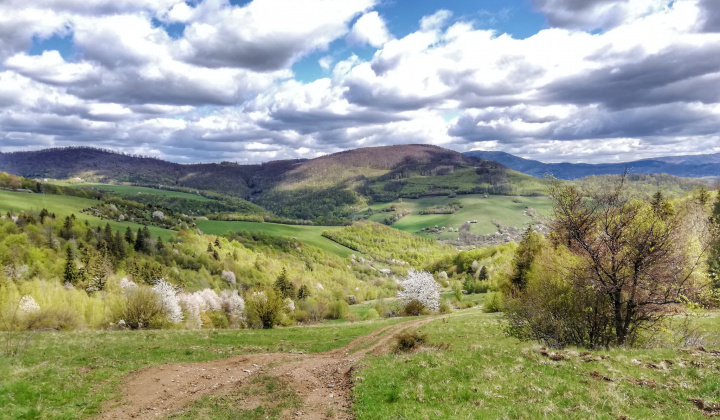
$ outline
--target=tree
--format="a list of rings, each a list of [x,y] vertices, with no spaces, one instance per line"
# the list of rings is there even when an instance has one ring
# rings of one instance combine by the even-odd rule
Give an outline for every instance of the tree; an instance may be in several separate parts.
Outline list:
[[[686,297],[697,296],[699,286],[694,280],[694,275],[708,248],[708,241],[696,234],[705,228],[688,227],[693,211],[663,218],[654,211],[649,203],[630,199],[624,194],[624,176],[612,190],[587,194],[572,186],[563,186],[555,180],[548,191],[554,203],[553,234],[558,244],[564,244],[576,260],[572,265],[568,261],[564,268],[565,276],[575,295],[605,306],[610,315],[613,338],[611,344],[620,345],[633,344],[641,331],[653,327],[666,316],[668,306],[680,303]]]
[[[126,229],[124,236],[124,240],[129,244],[134,244],[136,240],[135,237],[135,236],[129,226]]]
[[[521,291],[526,287],[528,273],[536,256],[540,250],[540,239],[538,234],[533,231],[532,226],[528,226],[523,235],[515,254],[513,265],[513,273],[510,279],[511,283],[517,291]]]
[[[294,299],[296,294],[295,291],[295,287],[292,282],[289,281],[287,274],[286,268],[283,268],[280,275],[277,278],[274,284],[274,288],[284,299],[287,298]]]
[[[63,277],[64,281],[71,284],[75,284],[79,279],[79,274],[77,266],[75,262],[74,251],[71,244],[68,242],[66,249],[66,258],[64,272]]]
[[[306,300],[310,295],[309,289],[305,285],[301,285],[299,289],[297,294],[297,298],[300,300]]]
[[[402,290],[398,293],[398,297],[405,307],[413,301],[417,301],[430,311],[436,311],[440,303],[440,285],[436,282],[431,273],[422,270],[417,271],[411,268],[407,275],[400,283]]]
[[[484,281],[489,279],[489,274],[487,269],[486,266],[482,266],[480,270],[480,272],[478,278],[480,281]]]

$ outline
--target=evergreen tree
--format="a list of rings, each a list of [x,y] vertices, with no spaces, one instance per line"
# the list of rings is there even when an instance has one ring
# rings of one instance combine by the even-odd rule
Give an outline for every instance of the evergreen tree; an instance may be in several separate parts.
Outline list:
[[[124,240],[129,244],[134,244],[135,242],[135,237],[132,231],[129,226],[126,229],[124,236]]]
[[[295,286],[289,280],[287,274],[286,268],[283,268],[282,272],[277,278],[274,284],[274,287],[283,298],[295,298]]]
[[[300,300],[306,300],[310,295],[309,289],[304,285],[301,285],[299,289],[297,294],[297,298]]]
[[[489,278],[489,274],[487,269],[486,266],[482,266],[480,270],[479,277],[478,277],[480,281],[488,280]]]
[[[75,284],[79,279],[79,274],[78,269],[75,263],[75,259],[73,250],[72,245],[68,243],[66,249],[66,259],[64,273],[64,281],[71,284]]]
[[[136,239],[134,244],[134,248],[136,252],[144,252],[146,249],[146,245],[145,240],[142,229],[140,228],[139,227],[136,235]]]

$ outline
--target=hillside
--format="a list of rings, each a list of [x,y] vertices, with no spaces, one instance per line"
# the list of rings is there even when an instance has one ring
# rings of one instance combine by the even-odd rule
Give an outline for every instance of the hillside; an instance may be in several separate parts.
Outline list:
[[[183,165],[154,158],[127,155],[92,148],[73,148],[51,149],[33,152],[0,153],[0,170],[31,178],[80,179],[84,182],[121,183],[178,189],[193,193],[197,190],[210,191],[247,199],[282,217],[310,220],[333,224],[372,202],[387,202],[402,198],[480,193],[487,194],[537,195],[543,191],[542,183],[528,176],[509,170],[500,164],[431,145],[402,145],[356,149],[333,154],[309,160],[275,161],[256,165],[240,165],[233,163]]]
[[[571,180],[591,176],[618,174],[622,174],[626,169],[635,174],[655,174],[664,173],[682,177],[715,177],[720,176],[720,154],[696,155],[664,157],[620,163],[589,164],[581,163],[547,163],[521,158],[504,152],[492,151],[473,151],[465,153],[466,155],[496,161],[514,170],[537,177],[543,177],[547,174],[551,174],[557,178]]]

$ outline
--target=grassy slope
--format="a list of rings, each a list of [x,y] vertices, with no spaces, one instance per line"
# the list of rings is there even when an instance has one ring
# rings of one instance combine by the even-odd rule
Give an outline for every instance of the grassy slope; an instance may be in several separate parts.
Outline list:
[[[102,191],[110,191],[123,196],[130,196],[138,194],[145,194],[156,195],[189,199],[201,201],[212,201],[211,199],[195,194],[166,190],[143,187],[121,185],[99,184],[82,184],[82,186],[90,186]]]
[[[430,350],[408,355],[389,355],[366,359],[366,365],[357,374],[365,379],[357,383],[355,389],[357,419],[401,418],[406,419],[448,418],[516,418],[523,419],[556,418],[600,419],[636,418],[702,419],[704,415],[695,409],[690,399],[701,399],[709,403],[716,402],[720,393],[720,382],[717,377],[720,360],[712,354],[687,354],[674,349],[615,349],[607,351],[595,351],[580,357],[581,350],[562,351],[565,360],[555,361],[540,354],[540,346],[511,339],[503,334],[500,316],[473,309],[455,313],[420,328],[428,333],[431,341],[443,341],[451,344],[450,350]],[[704,326],[717,334],[720,314],[712,313],[710,318],[704,320]],[[654,368],[646,366],[647,362],[664,367]]]
[[[295,237],[300,241],[320,248],[325,251],[333,253],[342,257],[346,257],[356,252],[332,241],[322,236],[322,232],[329,230],[340,229],[342,227],[313,226],[295,225],[287,225],[271,223],[261,223],[237,221],[223,221],[197,220],[198,227],[206,234],[220,235],[230,231],[236,232],[244,230],[251,232],[260,232],[275,236],[288,237]]]
[[[416,199],[404,199],[400,202],[372,204],[371,208],[376,211],[395,203],[402,209],[410,211],[411,215],[404,218],[391,226],[407,232],[416,233],[424,227],[431,227],[435,225],[458,228],[466,221],[477,219],[478,223],[471,225],[470,232],[474,234],[485,234],[497,231],[496,227],[492,224],[492,220],[499,220],[503,225],[522,227],[531,220],[522,213],[527,206],[533,207],[540,215],[548,215],[551,210],[551,201],[545,197],[528,197],[490,196],[486,199],[479,195],[460,195],[454,198],[440,197],[427,197]],[[448,205],[452,202],[459,200],[465,206],[453,214],[419,215],[420,211],[428,207]],[[377,212],[369,219],[378,222],[395,213],[383,212]],[[438,238],[447,239],[458,235],[453,233],[443,233]],[[512,201],[519,198],[523,203],[516,203]]]
[[[299,351],[320,352],[344,346],[355,338],[401,320],[391,319],[369,322],[285,328],[265,330],[165,331],[97,331],[75,332],[45,332],[37,334],[20,356],[0,357],[0,419],[36,418],[85,418],[97,413],[102,402],[116,395],[123,376],[132,371],[148,366],[166,363],[197,362],[224,358],[234,355],[250,353]],[[10,333],[0,332],[0,345],[4,348]]]
[[[103,220],[97,217],[86,214],[80,213],[80,210],[95,205],[98,201],[75,197],[44,194],[36,194],[9,192],[0,190],[0,212],[3,213],[10,211],[18,212],[23,211],[30,211],[39,212],[44,208],[62,218],[74,214],[80,220],[87,220],[90,224],[98,226],[103,226],[108,222],[114,230],[124,231],[128,226],[134,231],[144,226],[136,223],[111,221]],[[167,238],[172,237],[175,233],[172,231],[153,226],[149,226],[149,230],[153,236]]]

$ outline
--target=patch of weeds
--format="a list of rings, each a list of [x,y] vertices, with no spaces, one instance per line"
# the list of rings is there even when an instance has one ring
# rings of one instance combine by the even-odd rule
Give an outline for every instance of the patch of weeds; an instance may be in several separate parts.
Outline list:
[[[239,418],[248,420],[273,419],[286,418],[291,410],[298,410],[301,406],[301,399],[293,389],[285,382],[278,378],[267,376],[258,376],[246,385],[237,388],[225,395],[219,395],[207,396],[193,403],[189,409],[182,413],[171,416],[172,419],[235,419]]]
[[[392,348],[394,353],[408,353],[416,351],[423,347],[433,348],[439,350],[449,350],[450,344],[446,342],[430,343],[427,333],[423,333],[413,329],[414,330],[407,330],[395,335],[395,342]]]

